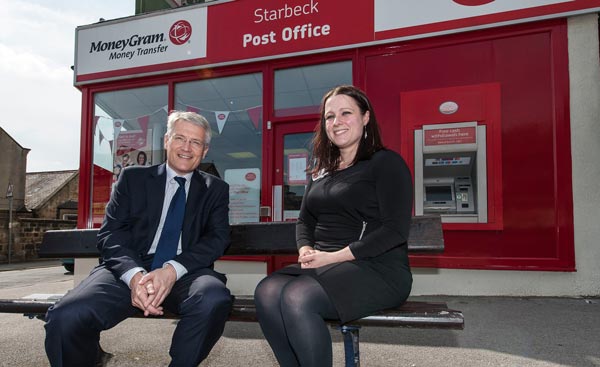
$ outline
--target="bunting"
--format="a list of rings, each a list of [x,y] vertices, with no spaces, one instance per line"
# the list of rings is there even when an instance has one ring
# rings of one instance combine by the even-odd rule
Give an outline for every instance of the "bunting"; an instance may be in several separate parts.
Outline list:
[[[100,118],[100,116],[94,116],[93,123],[93,130],[95,130],[97,126],[97,124]]]
[[[124,120],[113,120],[113,141],[115,141],[117,140],[121,130]]]
[[[149,114],[145,116],[139,117],[137,120],[142,132],[145,134],[147,131],[150,118]]]
[[[253,107],[246,110],[249,117],[253,124],[255,128],[255,129],[259,130],[259,124],[262,114],[262,106],[258,105],[260,106]]]
[[[225,111],[218,111],[208,110],[189,105],[185,105],[186,111],[190,112],[194,112],[204,116],[209,116],[213,114],[217,123],[217,130],[218,134],[221,134],[225,125],[230,114],[235,113],[246,112],[250,121],[256,130],[260,130],[261,128],[260,123],[262,115],[262,105],[252,107],[245,109]]]
[[[101,130],[99,130],[99,140],[98,144],[101,145],[103,141],[104,139],[105,141],[105,138]]]
[[[227,119],[229,115],[230,111],[214,111],[217,123],[218,129],[219,134],[221,134],[224,127]]]
[[[191,105],[184,105],[187,112],[194,112],[206,116],[215,115],[216,127],[211,122],[212,129],[221,134],[231,113],[235,113],[246,112],[254,128],[257,130],[261,129],[260,123],[262,118],[263,106],[259,105],[245,109],[225,111],[215,111],[202,109]],[[123,129],[127,121],[135,120],[141,129],[139,131],[143,137],[148,130],[149,126],[150,117],[159,112],[163,112],[168,113],[168,106],[162,106],[157,110],[147,115],[132,118],[120,119],[112,119],[113,123],[113,140],[108,140],[106,136],[99,129],[99,142],[106,140],[111,144],[111,149],[122,133],[131,134],[133,131]],[[97,126],[99,118],[111,119],[110,117],[102,116],[94,116],[94,126]]]
[[[197,108],[192,106],[186,106],[186,111],[189,112],[200,113],[200,109]]]

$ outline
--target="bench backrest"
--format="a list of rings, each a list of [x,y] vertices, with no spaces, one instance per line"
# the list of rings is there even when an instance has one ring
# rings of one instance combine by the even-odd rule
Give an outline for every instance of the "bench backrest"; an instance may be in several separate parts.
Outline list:
[[[291,255],[297,253],[295,238],[295,222],[266,222],[264,223],[235,224],[231,225],[231,243],[225,255]],[[45,232],[38,254],[41,258],[73,258],[98,257],[99,253],[96,246],[98,229],[74,229],[70,230],[53,230]],[[443,234],[440,216],[416,216],[412,218],[410,233],[408,243],[409,252],[442,252],[444,248]]]

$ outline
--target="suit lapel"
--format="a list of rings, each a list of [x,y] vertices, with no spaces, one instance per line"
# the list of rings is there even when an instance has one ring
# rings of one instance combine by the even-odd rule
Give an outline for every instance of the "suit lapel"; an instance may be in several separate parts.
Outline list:
[[[185,248],[190,244],[190,237],[193,231],[200,231],[203,230],[197,226],[199,225],[193,226],[196,222],[196,218],[200,210],[200,205],[207,190],[205,181],[201,174],[194,170],[186,202],[186,208],[182,233],[182,247]]]
[[[165,163],[156,167],[156,169],[150,176],[146,183],[146,198],[147,202],[149,223],[150,227],[154,229],[154,232],[150,238],[152,240],[159,225],[165,194],[166,176],[166,168]]]

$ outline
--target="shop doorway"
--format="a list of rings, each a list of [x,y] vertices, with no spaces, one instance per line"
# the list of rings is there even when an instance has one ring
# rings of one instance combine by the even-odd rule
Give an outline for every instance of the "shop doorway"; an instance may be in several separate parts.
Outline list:
[[[272,190],[273,194],[273,206],[272,221],[296,221],[298,217],[302,200],[304,196],[310,175],[305,170],[311,166],[312,152],[312,141],[316,122],[313,120],[305,121],[288,122],[276,124],[274,128],[274,161]],[[287,265],[297,263],[297,256],[274,256],[271,263],[273,267],[271,270],[275,270]]]

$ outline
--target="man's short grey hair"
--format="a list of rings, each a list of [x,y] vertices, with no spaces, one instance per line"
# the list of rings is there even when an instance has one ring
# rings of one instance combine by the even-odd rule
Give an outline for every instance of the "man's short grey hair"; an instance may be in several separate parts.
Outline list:
[[[204,144],[208,146],[210,143],[212,137],[212,133],[210,125],[206,118],[198,113],[185,111],[180,111],[174,110],[169,114],[167,124],[167,128],[166,135],[171,138],[174,127],[175,122],[179,120],[183,120],[194,124],[204,129],[206,134]]]

